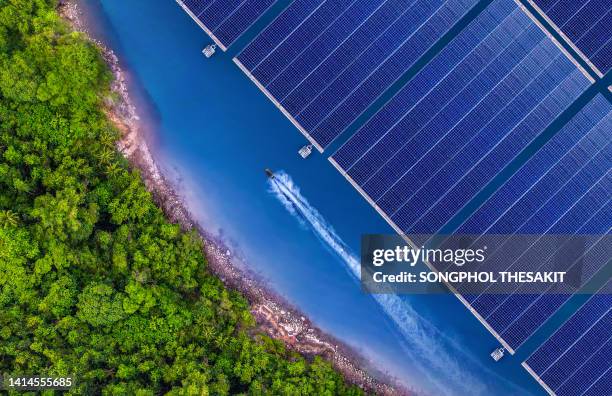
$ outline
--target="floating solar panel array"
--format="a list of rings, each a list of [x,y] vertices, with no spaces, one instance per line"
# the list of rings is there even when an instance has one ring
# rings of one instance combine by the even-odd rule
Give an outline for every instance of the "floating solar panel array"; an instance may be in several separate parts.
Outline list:
[[[599,396],[612,394],[612,369],[611,365],[612,347],[612,338],[610,332],[612,325],[612,283],[608,283],[599,293],[594,295],[543,344],[522,364],[550,393],[560,396]]]
[[[332,156],[332,161],[400,233],[432,234],[436,232],[466,204],[587,88],[590,82],[585,76],[512,0],[495,0],[435,57]]]
[[[221,48],[225,50],[237,39],[270,7],[277,1],[275,0],[177,0],[177,2],[198,24],[202,29],[206,31]]]
[[[298,128],[319,150],[323,150],[338,136],[438,40],[476,4],[477,0],[296,0],[240,53],[235,61]]]
[[[334,153],[330,160],[400,234],[435,234],[447,224],[559,117],[593,82],[514,0],[494,0],[404,85],[402,89]],[[585,105],[457,228],[459,234],[537,235],[509,261],[508,271],[534,271],[554,264],[561,253],[565,259],[557,269],[573,276],[576,284],[552,285],[546,293],[529,293],[523,284],[508,292],[493,285],[476,295],[458,287],[460,298],[511,353],[521,345],[581,287],[604,269],[612,255],[610,236],[612,228],[612,104],[600,94]],[[479,0],[295,0],[233,60],[318,149],[323,151],[476,5]],[[595,295],[523,364],[550,392],[560,395],[612,395],[611,282],[603,295]],[[612,8],[609,0],[528,0],[601,76],[612,68]],[[224,50],[243,33],[277,0],[176,0]],[[540,240],[546,235],[587,235],[579,249],[569,249],[567,240],[554,247]]]
[[[601,77],[612,68],[612,3],[608,0],[529,0],[532,5],[539,10],[556,29],[569,41],[574,44],[574,48],[593,66]]]

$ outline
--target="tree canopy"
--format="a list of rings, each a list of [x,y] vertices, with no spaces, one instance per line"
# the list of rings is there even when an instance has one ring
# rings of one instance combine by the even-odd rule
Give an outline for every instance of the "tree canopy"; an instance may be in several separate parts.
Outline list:
[[[125,159],[114,149],[118,134],[103,112],[103,99],[108,96],[111,76],[98,51],[82,34],[72,32],[57,14],[54,0],[0,0],[0,372],[24,375],[71,376],[75,378],[74,394],[133,395],[169,394],[174,395],[278,394],[289,395],[359,395],[361,390],[347,385],[327,361],[317,358],[311,361],[285,349],[280,343],[256,332],[246,299],[227,288],[208,271],[199,238],[168,222],[145,188],[137,171],[130,170]]]

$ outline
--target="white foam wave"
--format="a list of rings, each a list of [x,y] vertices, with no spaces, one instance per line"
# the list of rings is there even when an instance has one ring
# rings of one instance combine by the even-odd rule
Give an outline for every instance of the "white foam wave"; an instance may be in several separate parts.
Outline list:
[[[445,339],[444,335],[416,312],[410,303],[393,294],[377,294],[373,296],[385,312],[394,322],[405,339],[407,353],[414,359],[422,364],[422,373],[428,377],[430,383],[434,386],[437,393],[446,395],[463,394],[479,395],[485,392],[485,386],[467,370],[463,368],[461,363],[449,354],[446,346],[437,340]],[[318,238],[326,244],[328,248],[338,256],[357,282],[360,278],[360,264],[358,259],[337,234],[333,228],[313,206],[301,195],[300,191],[289,175],[281,171],[276,173],[274,178],[269,180],[270,190],[283,204],[287,210],[299,220],[301,224],[309,226]]]

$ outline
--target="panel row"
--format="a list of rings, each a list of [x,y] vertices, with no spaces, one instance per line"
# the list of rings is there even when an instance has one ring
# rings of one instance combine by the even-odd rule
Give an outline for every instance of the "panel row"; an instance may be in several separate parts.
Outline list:
[[[612,362],[610,358],[612,354],[612,335],[609,330],[612,326],[612,282],[609,282],[598,294],[594,295],[524,362],[525,367],[552,392],[560,396],[579,396],[584,395],[595,396],[608,395],[612,394]]]
[[[586,0],[582,1],[570,0],[530,0],[532,4],[542,12],[555,27],[573,43],[575,47],[589,60],[592,66],[596,68],[601,77],[612,68],[612,3],[608,0]]]
[[[275,0],[176,0],[188,13],[214,40],[224,51],[236,40],[270,7],[277,1]]]
[[[417,60],[476,4],[478,0],[296,0],[237,56],[236,61],[305,135],[322,150],[338,136],[387,89],[409,69]]]
[[[504,249],[504,261],[512,264],[505,271],[566,271],[576,290],[584,285],[607,264],[612,252],[609,235],[612,225],[612,173],[610,169],[612,162],[612,105],[601,95],[597,95],[503,185],[472,215],[458,229],[458,233],[585,235],[590,237],[561,239],[558,246],[551,246],[550,240],[535,238],[531,245],[516,250],[516,257],[507,257],[508,251]],[[526,293],[527,285],[515,288],[514,294],[498,294],[499,285],[494,285],[479,295],[463,296],[488,324],[514,349],[518,347],[542,325],[572,294],[569,285],[549,287],[548,294],[536,295]],[[489,252],[491,259],[495,261],[495,252]]]

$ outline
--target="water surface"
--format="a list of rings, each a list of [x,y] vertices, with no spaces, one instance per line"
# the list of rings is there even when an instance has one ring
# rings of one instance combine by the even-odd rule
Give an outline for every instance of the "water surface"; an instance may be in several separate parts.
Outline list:
[[[237,47],[206,60],[199,51],[211,41],[174,1],[102,0],[84,0],[95,24],[93,32],[116,50],[130,76],[132,89],[140,111],[151,126],[156,158],[168,174],[179,179],[190,209],[207,229],[223,236],[235,252],[246,259],[249,267],[267,279],[272,287],[305,313],[321,328],[360,351],[382,369],[402,379],[405,384],[435,394],[465,394],[467,385],[474,395],[544,394],[542,390],[520,365],[520,356],[504,358],[501,363],[493,363],[488,354],[499,344],[454,296],[405,296],[391,304],[398,315],[391,321],[387,308],[371,296],[362,293],[346,263],[312,228],[293,217],[270,191],[263,169],[285,170],[301,193],[351,252],[358,252],[360,235],[364,233],[390,233],[394,232],[322,155],[315,153],[305,161],[296,152],[307,141],[230,60]]]

